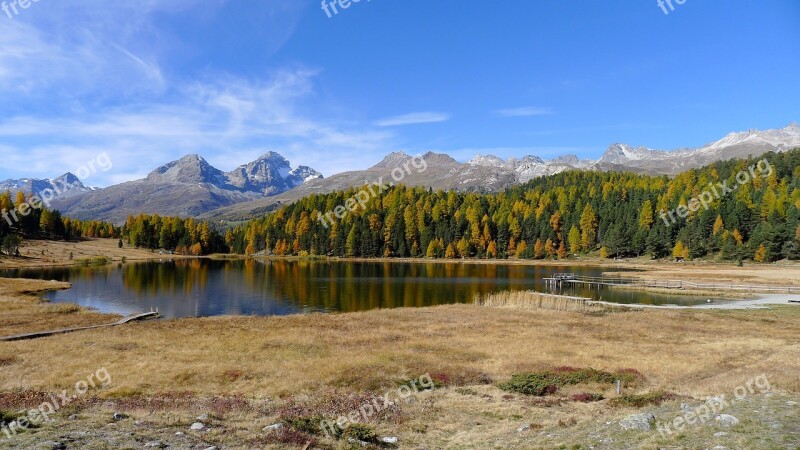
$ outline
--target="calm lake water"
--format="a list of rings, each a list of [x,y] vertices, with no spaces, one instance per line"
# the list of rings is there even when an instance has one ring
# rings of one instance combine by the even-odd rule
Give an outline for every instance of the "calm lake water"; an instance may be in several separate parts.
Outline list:
[[[379,308],[412,307],[471,302],[476,294],[513,290],[533,290],[551,292],[541,279],[557,272],[570,272],[588,276],[600,276],[603,269],[588,267],[538,266],[491,264],[372,262],[329,262],[325,261],[241,260],[226,261],[195,259],[102,266],[0,271],[2,277],[23,277],[72,282],[73,287],[69,290],[46,293],[45,298],[53,302],[74,303],[109,313],[129,314],[157,309],[167,318],[225,315],[282,315],[306,312],[359,311]],[[622,303],[665,304],[704,304],[705,299],[608,289],[566,288],[561,293]]]

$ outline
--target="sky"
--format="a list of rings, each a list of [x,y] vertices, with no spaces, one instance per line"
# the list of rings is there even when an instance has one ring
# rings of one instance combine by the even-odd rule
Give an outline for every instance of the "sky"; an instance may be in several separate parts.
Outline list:
[[[505,157],[531,155],[549,158],[568,153],[598,159],[610,144],[620,142],[665,150],[702,146],[736,130],[780,128],[800,119],[800,2],[793,0],[689,0],[660,7],[657,0],[507,0],[502,2],[450,0],[363,0],[325,9],[319,0],[37,0],[23,10],[15,1],[6,11],[0,9],[0,178],[51,178],[86,166],[104,152],[114,164],[110,170],[92,172],[86,185],[104,186],[141,178],[157,167],[188,154],[198,154],[225,172],[274,150],[296,165],[308,165],[327,175],[370,167],[391,152],[444,152],[464,162],[481,153]]]

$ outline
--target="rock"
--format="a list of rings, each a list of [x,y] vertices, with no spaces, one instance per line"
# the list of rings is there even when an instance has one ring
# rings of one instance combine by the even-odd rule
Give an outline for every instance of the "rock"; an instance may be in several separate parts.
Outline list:
[[[648,431],[652,429],[656,419],[654,415],[650,413],[640,413],[625,417],[624,419],[619,422],[620,425],[623,430],[641,430]]]
[[[144,447],[147,448],[161,448],[161,449],[169,447],[169,445],[162,443],[164,442],[158,441],[153,441],[145,443]]]
[[[687,412],[691,412],[695,409],[694,408],[687,404],[683,403],[681,403],[680,408],[682,412],[687,413]]]
[[[530,430],[530,425],[528,424],[526,424],[516,429],[517,432],[520,433],[526,432]]]
[[[728,435],[728,433],[726,432],[721,431],[713,434],[714,437],[723,437]]]
[[[68,417],[68,420],[73,421],[78,419],[78,415],[74,414],[73,414]]]
[[[285,425],[282,423],[277,423],[264,427],[262,430],[262,431],[267,432],[269,432],[277,430],[283,427]]]
[[[203,423],[199,422],[194,422],[190,427],[191,430],[199,431],[204,429],[205,427],[205,425]]]
[[[734,426],[740,423],[739,419],[734,416],[727,414],[720,414],[715,417],[716,422],[720,425],[725,427],[729,427]]]
[[[711,450],[727,450],[727,447],[721,446],[722,445],[718,445],[712,448],[714,449]]]
[[[362,447],[368,447],[370,444],[366,442],[352,438],[348,438],[348,442],[352,444],[357,444],[361,446]]]
[[[113,415],[113,420],[117,421],[122,420],[128,418],[128,416],[124,414],[117,412],[116,411]]]
[[[794,401],[788,401],[787,400],[786,405],[791,406],[796,406],[798,403]]]
[[[398,442],[398,438],[396,437],[383,437],[381,440],[381,442],[388,444],[395,444]]]
[[[208,414],[202,414],[196,418],[199,421],[204,422],[208,420],[209,418]]]
[[[63,450],[67,449],[66,443],[51,441],[46,441],[36,448],[40,449],[45,450],[43,449],[52,450]]]
[[[218,450],[218,447],[214,446],[210,447],[209,447],[204,450]]]
[[[177,432],[176,431],[175,436],[182,436],[185,434],[182,432]]]

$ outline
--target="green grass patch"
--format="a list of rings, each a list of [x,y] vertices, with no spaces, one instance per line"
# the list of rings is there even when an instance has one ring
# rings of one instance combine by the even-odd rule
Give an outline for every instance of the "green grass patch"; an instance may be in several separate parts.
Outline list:
[[[657,391],[652,393],[624,395],[613,399],[609,402],[612,406],[627,407],[632,407],[639,408],[652,405],[659,405],[666,401],[673,400],[678,397],[674,394],[662,391]]]
[[[109,264],[111,260],[105,256],[96,256],[89,258],[82,258],[75,260],[77,265],[84,266],[101,266]]]
[[[638,371],[634,369],[626,369],[612,373],[591,368],[580,369],[571,367],[560,367],[552,370],[537,372],[517,374],[513,375],[511,380],[497,384],[500,389],[510,392],[536,396],[543,396],[554,393],[564,386],[588,383],[615,384],[618,379],[627,385],[642,378]]]

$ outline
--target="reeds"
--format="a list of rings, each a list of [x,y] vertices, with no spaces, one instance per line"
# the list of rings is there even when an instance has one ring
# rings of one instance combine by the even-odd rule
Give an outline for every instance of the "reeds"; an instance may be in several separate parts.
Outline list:
[[[479,306],[498,307],[509,307],[527,309],[542,309],[573,312],[605,312],[613,309],[608,305],[600,304],[588,298],[539,293],[534,291],[504,291],[504,292],[485,294],[476,294],[474,298],[474,303]]]

